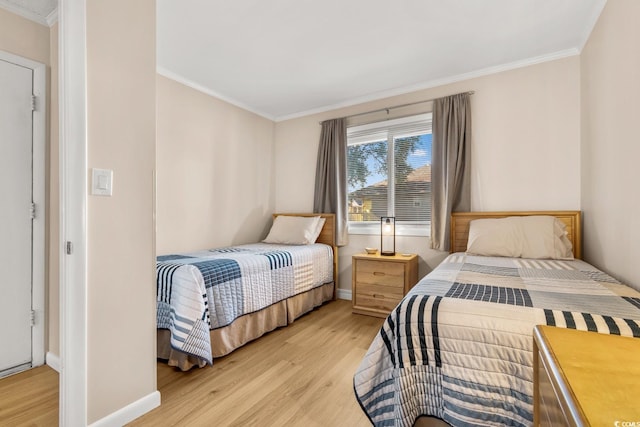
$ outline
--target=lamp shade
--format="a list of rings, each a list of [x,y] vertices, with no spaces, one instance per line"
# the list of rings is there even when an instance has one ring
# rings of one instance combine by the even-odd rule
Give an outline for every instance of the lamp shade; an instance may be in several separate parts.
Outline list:
[[[395,255],[395,217],[381,217],[380,223],[381,227],[381,247],[380,254],[383,256],[391,256]]]

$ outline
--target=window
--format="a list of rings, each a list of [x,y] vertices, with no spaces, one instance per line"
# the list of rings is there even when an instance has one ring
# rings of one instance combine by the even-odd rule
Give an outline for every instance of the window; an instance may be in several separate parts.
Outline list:
[[[431,147],[432,143],[431,124],[431,113],[405,118],[347,128],[347,163],[349,232],[353,234],[379,234],[379,221],[381,216],[396,216],[396,232],[400,235],[428,235],[431,216]]]

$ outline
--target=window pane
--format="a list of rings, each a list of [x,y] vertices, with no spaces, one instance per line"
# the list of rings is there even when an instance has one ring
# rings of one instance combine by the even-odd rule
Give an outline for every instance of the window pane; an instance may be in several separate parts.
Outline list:
[[[431,220],[431,149],[432,135],[429,133],[418,135],[402,137],[394,139],[395,195],[394,206],[396,221],[399,222],[425,223]]]
[[[348,220],[353,222],[374,221],[379,221],[380,216],[387,216],[387,156],[388,144],[386,140],[379,140],[347,146],[348,184]]]

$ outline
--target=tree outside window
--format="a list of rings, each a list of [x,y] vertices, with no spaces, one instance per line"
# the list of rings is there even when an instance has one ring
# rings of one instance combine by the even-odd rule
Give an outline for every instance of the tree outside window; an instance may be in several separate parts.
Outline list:
[[[350,230],[364,225],[378,222],[381,216],[395,216],[398,225],[428,228],[431,214],[431,114],[403,119],[367,125],[348,129],[347,163],[348,167],[348,207]]]

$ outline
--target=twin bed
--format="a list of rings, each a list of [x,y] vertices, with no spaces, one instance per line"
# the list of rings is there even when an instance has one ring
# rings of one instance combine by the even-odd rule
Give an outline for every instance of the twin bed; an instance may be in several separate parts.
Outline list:
[[[459,213],[452,216],[452,254],[413,288],[387,318],[354,376],[356,398],[375,426],[410,426],[425,420],[425,416],[437,418],[453,426],[490,425],[529,426],[533,424],[533,329],[535,325],[548,325],[627,336],[640,337],[640,294],[580,259],[581,238],[580,211],[553,212]],[[523,234],[512,230],[500,233],[481,243],[482,230],[469,238],[471,220],[514,216],[527,217],[535,214],[559,218],[553,225],[564,227],[547,242],[560,256],[534,259],[523,257],[514,245],[516,256],[493,256],[467,254],[467,246],[484,247],[491,254],[511,245],[502,239],[521,239]],[[524,243],[518,249],[530,253],[539,250],[541,245]],[[571,242],[572,253],[563,253],[560,237]],[[533,239],[540,235],[536,229]]]
[[[304,234],[304,244],[258,243],[210,250],[157,257],[157,357],[183,370],[212,364],[215,357],[220,357],[276,328],[292,323],[298,317],[336,297],[337,248],[335,242],[335,214],[281,214],[274,216],[274,226],[267,240],[274,241],[289,241],[292,229],[281,228],[284,223],[300,228],[295,221],[302,221],[306,227],[316,218],[322,219],[313,225],[315,234],[309,242]],[[281,225],[279,235],[275,237],[276,223]]]
[[[452,254],[413,288],[386,319],[354,376],[355,397],[375,426],[411,426],[428,418],[455,426],[486,425],[532,426],[533,422],[533,327],[540,324],[627,336],[640,337],[640,294],[581,260],[581,223],[579,211],[545,212],[459,213],[452,216],[451,242]],[[334,214],[320,214],[326,220],[315,244],[295,245],[254,244],[193,253],[157,257],[158,308],[158,357],[183,370],[205,365],[269,331],[293,322],[296,318],[335,297],[337,262]],[[540,227],[523,233],[518,227],[507,229],[483,228],[474,220],[513,217],[553,217],[552,236],[545,240]],[[310,218],[319,214],[296,215]]]

